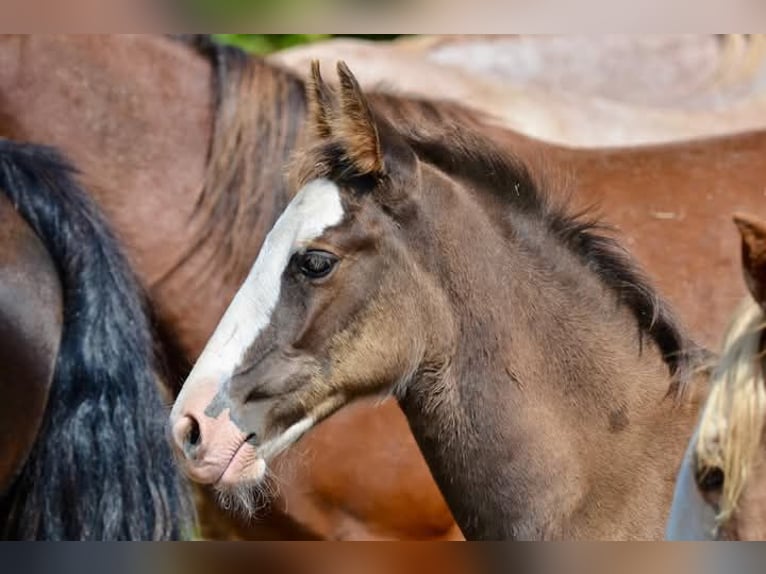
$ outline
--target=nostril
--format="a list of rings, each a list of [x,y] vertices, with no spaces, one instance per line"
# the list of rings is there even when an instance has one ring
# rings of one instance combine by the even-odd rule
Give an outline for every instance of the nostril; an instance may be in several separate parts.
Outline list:
[[[197,458],[202,442],[201,428],[197,419],[190,415],[185,415],[173,425],[173,437],[178,448],[188,460],[193,460]]]
[[[189,429],[187,433],[186,442],[189,447],[195,448],[199,445],[201,436],[200,427],[198,421],[194,417],[190,417],[190,424]]]

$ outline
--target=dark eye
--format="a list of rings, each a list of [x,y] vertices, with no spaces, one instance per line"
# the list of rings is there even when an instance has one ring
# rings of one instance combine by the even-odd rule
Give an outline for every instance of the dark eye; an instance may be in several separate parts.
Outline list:
[[[724,473],[722,469],[718,467],[712,466],[710,467],[703,467],[698,470],[696,478],[697,484],[701,492],[708,493],[719,491],[723,488],[724,480]]]
[[[302,274],[311,279],[317,279],[325,277],[333,270],[338,260],[336,256],[326,251],[312,250],[299,254],[297,262],[298,268]]]

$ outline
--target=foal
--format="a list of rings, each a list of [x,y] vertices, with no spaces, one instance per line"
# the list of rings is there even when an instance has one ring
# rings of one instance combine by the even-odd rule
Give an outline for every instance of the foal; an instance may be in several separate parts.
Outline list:
[[[174,440],[189,476],[225,492],[261,482],[273,457],[335,411],[359,397],[392,394],[398,399],[422,452],[463,533],[470,539],[607,538],[661,538],[673,483],[698,407],[688,391],[692,348],[650,286],[615,243],[595,232],[594,225],[566,215],[552,206],[529,168],[470,130],[454,126],[397,132],[386,119],[373,113],[350,70],[339,63],[340,91],[338,97],[322,80],[315,65],[309,89],[310,123],[317,141],[299,158],[293,174],[298,192],[271,231],[251,271],[184,385],[171,415]]]
[[[734,218],[742,237],[742,258],[744,278],[752,296],[745,300],[732,321],[724,341],[722,357],[713,373],[711,390],[696,431],[690,444],[680,472],[666,535],[671,539],[711,539],[766,540],[766,222],[740,215]]]

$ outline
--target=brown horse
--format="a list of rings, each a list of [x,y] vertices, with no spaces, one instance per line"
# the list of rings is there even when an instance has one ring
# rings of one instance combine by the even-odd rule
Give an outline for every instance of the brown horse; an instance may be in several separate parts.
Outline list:
[[[693,539],[766,540],[766,222],[747,216],[734,217],[742,238],[742,261],[745,280],[750,292],[733,319],[725,337],[722,356],[713,370],[711,390],[693,438],[689,445],[678,480],[667,531],[668,539]]]
[[[55,264],[41,241],[4,195],[0,196],[0,343],[0,385],[3,401],[0,407],[0,436],[4,437],[0,454],[0,493],[5,493],[19,474],[31,451],[41,427],[60,345],[63,310],[63,297]]]
[[[0,539],[73,540],[172,540],[193,534],[194,514],[186,483],[172,461],[172,453],[166,440],[164,404],[158,389],[151,328],[140,290],[117,244],[93,202],[77,183],[72,168],[54,149],[0,140],[0,357],[2,396],[0,466]]]
[[[108,218],[148,291],[164,332],[165,350],[175,350],[177,381],[181,383],[255,259],[265,234],[289,200],[281,169],[293,148],[302,143],[306,107],[303,82],[296,76],[238,50],[195,38],[193,46],[159,37],[111,36],[83,37],[0,37],[0,132],[15,138],[48,142],[64,148],[83,172],[83,180]],[[734,242],[724,230],[729,208],[754,212],[764,201],[766,134],[753,133],[714,140],[635,149],[573,150],[538,142],[506,130],[486,130],[524,159],[541,158],[567,178],[575,204],[601,203],[604,217],[620,229],[628,245],[703,343],[713,344],[743,290],[741,284],[720,285],[714,277],[735,271]],[[395,402],[389,399],[373,410],[376,400],[351,406],[324,422],[284,459],[279,502],[256,523],[237,522],[237,537],[402,538],[452,538],[460,536]],[[401,123],[455,121],[479,127],[483,120],[458,105],[378,95],[373,103]],[[216,524],[209,518],[217,512],[210,498],[203,498],[204,536],[230,536],[228,517]]]
[[[175,442],[189,476],[240,498],[249,507],[248,493],[263,480],[274,457],[316,425],[358,397],[395,396],[419,446],[464,535],[472,539],[601,538],[660,538],[672,495],[672,482],[696,415],[698,389],[692,377],[698,350],[678,328],[667,307],[618,244],[598,232],[598,223],[569,215],[552,202],[543,173],[463,124],[422,125],[403,130],[371,107],[350,71],[341,62],[339,97],[322,81],[316,64],[309,89],[310,125],[316,137],[296,163],[293,186],[299,190],[270,232],[256,261],[178,396],[171,418]]]

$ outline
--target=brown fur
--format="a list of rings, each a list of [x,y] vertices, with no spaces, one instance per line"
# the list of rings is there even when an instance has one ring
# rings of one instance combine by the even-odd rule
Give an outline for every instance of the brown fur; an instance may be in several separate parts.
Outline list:
[[[302,128],[299,118],[288,110],[304,106],[304,86],[296,77],[268,66],[260,59],[248,57],[238,49],[205,43],[202,49],[217,59],[214,93],[217,97],[216,114],[202,192],[197,201],[195,215],[201,222],[196,240],[189,244],[185,255],[168,272],[168,277],[206,242],[216,247],[210,252],[206,272],[241,279],[239,270],[242,260],[251,261],[258,249],[249,233],[243,234],[246,230],[268,226],[284,205],[282,164],[285,158],[300,141]],[[257,202],[252,200],[253,189],[278,191]],[[219,225],[220,220],[228,221],[227,225]],[[288,112],[280,112],[284,105]]]
[[[312,97],[308,98],[308,114],[311,119],[309,124],[314,127],[315,133],[315,137],[323,138],[331,135],[330,123],[332,118],[327,115],[329,104],[332,100],[332,95],[329,90],[327,85],[322,80],[318,62],[312,62],[311,75],[308,82],[308,91],[312,93]]]
[[[664,301],[649,287],[649,280],[620,244],[602,233],[612,229],[592,216],[587,209],[570,216],[565,190],[554,189],[551,193],[540,192],[545,187],[559,182],[547,177],[540,165],[527,165],[518,157],[502,149],[480,132],[481,127],[477,124],[451,122],[444,118],[442,122],[400,123],[394,128],[387,119],[378,119],[377,124],[398,131],[398,136],[423,160],[438,166],[449,175],[481,182],[488,193],[496,195],[501,204],[541,220],[548,230],[588,266],[599,273],[605,283],[615,291],[618,299],[632,310],[639,324],[639,336],[648,333],[662,351],[673,375],[686,367],[688,358],[679,355],[685,344],[675,325],[677,321]],[[328,135],[304,155],[298,155],[292,168],[297,175],[292,178],[293,183],[300,185],[317,176],[348,182],[370,175],[393,177],[391,171],[370,172],[367,168],[348,161],[346,146],[357,145],[336,130],[329,130]],[[356,129],[363,133],[357,137],[374,139],[376,151],[382,166],[383,154],[379,149],[378,125],[372,126],[365,120],[356,123]],[[340,98],[362,98],[358,85],[355,89],[347,88]],[[683,385],[674,385],[675,392],[682,392]],[[698,353],[693,346],[683,352]],[[339,125],[346,125],[341,118],[337,118]],[[686,372],[679,377],[685,381]],[[498,208],[493,202],[490,209]]]
[[[766,177],[757,167],[757,160],[765,135],[757,132],[705,141],[621,150],[572,150],[544,144],[507,130],[482,128],[490,118],[470,108],[447,101],[429,100],[373,92],[367,96],[372,106],[400,131],[412,130],[414,126],[429,125],[433,136],[441,132],[445,138],[465,124],[491,134],[501,147],[513,150],[550,179],[560,178],[568,180],[569,186],[555,185],[556,193],[569,193],[576,209],[589,208],[598,203],[600,214],[625,237],[631,251],[659,284],[688,326],[698,335],[701,342],[711,346],[719,344],[718,335],[725,326],[732,307],[731,301],[741,297],[745,291],[737,284],[714,288],[706,280],[700,281],[710,260],[697,259],[690,247],[704,237],[704,248],[720,264],[734,272],[737,264],[729,255],[732,240],[724,233],[728,199],[719,192],[724,180],[728,189],[736,190],[734,209],[755,209],[763,198],[757,182]],[[664,255],[661,246],[670,243],[676,246],[671,256]],[[232,266],[246,269],[252,260],[244,257]],[[290,116],[299,123],[303,113],[293,109]],[[239,161],[246,156],[235,149],[232,157]],[[709,302],[703,311],[697,303],[701,298]],[[255,101],[244,101],[237,105],[257,105]],[[708,231],[694,233],[692,226]],[[271,170],[273,160],[264,165]],[[283,75],[283,71],[275,69],[274,74]],[[707,170],[701,171],[698,165],[705,165]]]
[[[181,43],[151,36],[4,36],[0,41],[0,133],[18,139],[48,142],[65,150],[82,171],[86,183],[116,231],[152,299],[165,333],[164,345],[177,355],[177,383],[182,381],[253,261],[264,235],[290,194],[280,175],[289,143],[281,138],[302,128],[306,113],[302,85],[292,74],[240,51],[203,40],[194,42],[202,53]],[[573,202],[578,208],[599,201],[604,218],[618,228],[628,247],[704,344],[715,345],[736,300],[746,292],[740,282],[721,283],[717,278],[739,272],[734,241],[728,232],[728,213],[733,209],[756,211],[763,204],[765,134],[756,132],[733,137],[635,149],[576,151],[540,143],[513,132],[492,129],[491,136],[529,164],[540,164],[555,193],[562,189],[554,180],[567,178]],[[405,538],[461,537],[433,482],[396,403],[369,399],[330,418],[283,461],[290,472],[280,481],[281,498],[261,520],[251,524],[207,513],[211,536],[235,529],[238,537]],[[431,125],[433,135],[443,126],[481,126],[480,115],[458,104],[380,94],[367,98],[401,132],[409,125]]]
[[[19,473],[31,451],[40,430],[54,373],[62,331],[63,295],[55,264],[39,238],[4,195],[0,194],[0,342],[0,380],[3,390],[3,399],[0,411],[0,433],[4,438],[0,452],[0,500]]]
[[[258,444],[267,445],[304,420],[319,422],[357,398],[395,394],[419,446],[462,532],[470,539],[655,538],[661,536],[677,467],[704,388],[693,385],[675,401],[667,400],[670,390],[687,387],[695,367],[695,349],[635,265],[588,225],[552,208],[540,183],[526,173],[524,161],[496,148],[492,141],[462,125],[463,135],[416,124],[414,129],[399,130],[380,113],[371,124],[356,113],[369,104],[351,81],[340,89],[353,118],[332,117],[328,138],[310,145],[295,168],[305,180],[328,176],[340,186],[345,218],[302,249],[331,251],[341,262],[320,282],[305,278],[291,265],[283,272],[279,303],[240,365],[222,365],[235,373],[224,393],[243,437],[258,429]],[[387,159],[384,171],[371,174],[345,147],[361,141]],[[177,413],[195,403],[196,381],[190,379]],[[212,424],[200,440],[207,453],[222,427]],[[351,121],[361,133],[350,141],[343,130]],[[313,117],[330,117],[330,109]],[[309,99],[323,90],[310,89]]]
[[[734,220],[739,229],[742,236],[742,255],[745,280],[753,298],[761,305],[766,305],[766,223],[745,215],[737,215]]]
[[[381,173],[384,169],[377,128],[372,116],[372,112],[366,100],[360,97],[361,89],[358,83],[344,63],[340,62],[338,66],[338,73],[340,80],[340,103],[334,123],[333,132],[344,143],[343,148],[347,155],[350,162],[359,173],[367,175]]]

